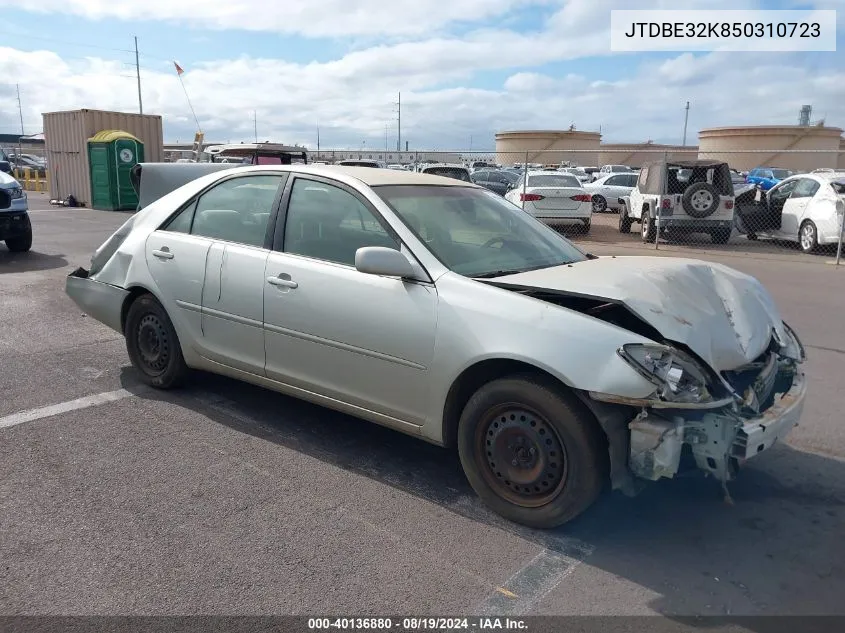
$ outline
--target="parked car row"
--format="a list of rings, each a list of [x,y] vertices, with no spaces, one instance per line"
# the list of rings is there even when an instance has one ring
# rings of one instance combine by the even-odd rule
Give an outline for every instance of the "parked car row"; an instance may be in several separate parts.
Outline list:
[[[708,233],[715,244],[728,243],[735,226],[750,239],[766,238],[797,242],[804,252],[811,252],[821,245],[834,244],[839,241],[845,214],[845,172],[822,171],[806,174],[785,174],[769,169],[752,170],[745,179],[723,162],[710,160],[651,162],[643,167],[630,192],[616,199],[620,207],[619,232],[629,233],[634,222],[639,224],[643,242],[653,242],[659,237],[671,238],[692,233]],[[770,178],[785,177],[772,184]],[[596,208],[596,192],[592,207]]]

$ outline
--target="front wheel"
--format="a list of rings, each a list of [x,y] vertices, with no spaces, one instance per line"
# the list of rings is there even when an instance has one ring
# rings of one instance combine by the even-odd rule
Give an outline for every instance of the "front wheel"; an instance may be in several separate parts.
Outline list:
[[[512,521],[535,528],[551,528],[567,522],[583,512],[596,500],[608,478],[608,457],[603,435],[589,412],[576,399],[569,396],[549,380],[527,375],[504,378],[490,382],[475,393],[465,407],[458,426],[458,447],[462,466],[471,485],[484,502],[499,514]]]
[[[592,208],[594,213],[603,213],[607,210],[608,206],[607,201],[602,195],[592,195]]]
[[[656,229],[653,218],[650,216],[650,212],[644,209],[641,221],[641,233],[642,241],[646,243],[652,243],[656,241],[657,237]]]
[[[165,309],[152,295],[144,294],[137,298],[129,307],[124,330],[128,354],[133,365],[139,372],[144,383],[159,389],[168,389],[178,386],[184,379],[188,370],[183,357],[180,344],[174,327]]]
[[[620,233],[625,234],[630,233],[632,222],[631,218],[629,217],[627,205],[623,205],[620,211],[618,228]]]
[[[31,230],[26,233],[12,238],[7,238],[5,241],[8,249],[13,252],[26,252],[31,250],[33,235]]]

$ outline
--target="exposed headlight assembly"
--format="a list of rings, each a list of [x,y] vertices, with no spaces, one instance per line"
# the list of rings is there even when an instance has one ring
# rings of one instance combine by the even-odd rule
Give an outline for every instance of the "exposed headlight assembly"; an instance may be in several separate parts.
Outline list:
[[[23,189],[20,187],[13,187],[8,189],[10,196],[12,200],[23,198],[25,195]]]
[[[722,399],[725,394],[714,395],[712,383],[709,374],[695,359],[676,349],[666,346],[654,344],[627,344],[618,350],[619,355],[639,373],[657,387],[655,394],[656,398],[665,402],[683,404],[702,404],[712,402],[717,398]]]
[[[791,327],[784,322],[783,326],[787,336],[787,341],[781,341],[776,337],[781,347],[780,351],[782,355],[795,361],[801,364],[806,358],[806,354],[803,345],[797,335]]]

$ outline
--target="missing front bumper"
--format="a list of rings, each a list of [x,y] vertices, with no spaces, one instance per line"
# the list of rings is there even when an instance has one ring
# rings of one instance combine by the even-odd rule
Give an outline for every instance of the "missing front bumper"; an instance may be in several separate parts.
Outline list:
[[[796,371],[789,392],[777,395],[772,406],[758,416],[748,419],[729,409],[709,411],[691,419],[684,417],[684,412],[676,412],[676,416],[662,415],[648,409],[629,424],[630,436],[629,468],[636,477],[651,480],[674,476],[678,471],[684,446],[689,446],[698,468],[713,475],[722,481],[728,481],[735,476],[737,468],[747,460],[765,451],[787,436],[798,423],[802,412],[806,395],[806,381],[802,372]]]

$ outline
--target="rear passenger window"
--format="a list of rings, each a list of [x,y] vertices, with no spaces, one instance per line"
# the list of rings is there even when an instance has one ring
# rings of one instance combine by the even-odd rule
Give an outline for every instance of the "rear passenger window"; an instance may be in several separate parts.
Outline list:
[[[813,197],[820,187],[819,183],[814,180],[806,178],[802,178],[795,187],[791,195],[792,198],[804,198]]]
[[[359,248],[374,246],[386,247],[399,250],[398,244],[364,203],[356,196],[338,187],[298,177],[292,187],[285,228],[284,252],[354,266],[356,253]]]
[[[259,247],[263,246],[268,225],[279,186],[284,177],[273,175],[258,175],[233,178],[225,181],[211,189],[201,196],[196,205],[190,232],[195,235]]]

